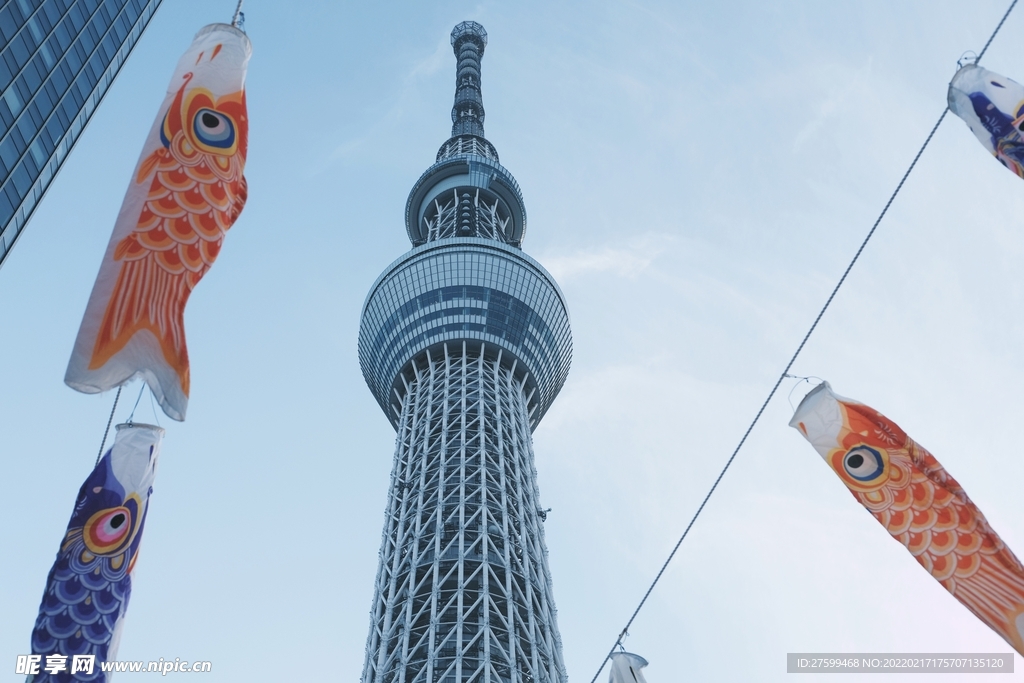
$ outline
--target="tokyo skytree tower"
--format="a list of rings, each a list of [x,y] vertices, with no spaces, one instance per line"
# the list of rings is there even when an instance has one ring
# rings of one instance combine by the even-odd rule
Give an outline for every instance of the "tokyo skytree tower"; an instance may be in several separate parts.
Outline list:
[[[414,184],[406,205],[405,223],[413,248],[388,267],[372,286],[362,312],[358,349],[362,373],[397,434],[362,683],[562,683],[566,681],[542,524],[546,516],[539,500],[531,435],[563,385],[570,367],[572,340],[564,296],[549,273],[520,249],[526,226],[525,205],[517,182],[500,163],[496,149],[485,137],[479,66],[488,38],[480,23],[462,22],[452,30],[451,42],[458,61],[452,135],[437,152],[436,161]]]

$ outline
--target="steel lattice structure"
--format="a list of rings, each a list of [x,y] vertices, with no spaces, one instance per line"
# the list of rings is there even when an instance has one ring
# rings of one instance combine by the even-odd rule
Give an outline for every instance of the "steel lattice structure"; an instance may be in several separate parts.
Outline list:
[[[484,135],[479,68],[487,37],[482,25],[464,21],[451,32],[458,63],[452,136],[440,149],[435,162],[413,186],[406,208],[406,226],[414,248],[386,269],[371,289],[362,311],[358,355],[366,382],[398,433],[362,681],[368,683],[562,683],[566,680],[547,559],[531,435],[564,383],[571,359],[572,342],[566,303],[551,275],[520,249],[527,218],[520,188]]]
[[[381,564],[378,573],[365,681],[561,681],[564,673],[545,552],[524,385],[500,360],[469,352],[465,344],[426,356],[413,365],[415,375],[402,404]]]

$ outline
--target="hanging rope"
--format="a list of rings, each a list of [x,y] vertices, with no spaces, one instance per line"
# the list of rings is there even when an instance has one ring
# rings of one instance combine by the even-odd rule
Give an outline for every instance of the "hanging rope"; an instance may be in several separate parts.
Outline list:
[[[238,28],[242,17],[242,12],[241,12],[244,0],[239,0],[237,4],[235,12],[232,21],[231,25]]]
[[[792,356],[772,388],[687,526],[619,635],[590,683],[595,683],[617,647],[621,647],[623,638],[628,635],[628,630],[676,554],[697,519],[770,402],[781,384],[789,375],[789,371],[842,286],[912,171],[944,119],[949,110],[945,108],[931,130],[872,226]],[[985,53],[1018,1],[1013,0],[975,61],[976,64]]]
[[[159,415],[154,401],[154,396],[152,391],[150,391],[149,394],[151,404],[151,408],[153,415],[158,427],[162,426],[159,419]]]
[[[126,422],[129,424],[133,424],[133,418],[147,384],[143,381],[140,390],[139,394],[131,412]]]
[[[98,464],[103,454],[103,450],[108,436],[110,427],[112,423],[119,398],[123,387],[119,386],[115,396],[114,402],[108,420],[99,451],[94,467]]]

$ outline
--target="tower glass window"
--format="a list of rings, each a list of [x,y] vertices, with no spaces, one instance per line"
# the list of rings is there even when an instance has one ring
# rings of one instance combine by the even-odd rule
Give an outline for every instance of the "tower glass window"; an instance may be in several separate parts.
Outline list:
[[[162,0],[10,0],[0,5],[0,266],[4,262],[40,200]]]

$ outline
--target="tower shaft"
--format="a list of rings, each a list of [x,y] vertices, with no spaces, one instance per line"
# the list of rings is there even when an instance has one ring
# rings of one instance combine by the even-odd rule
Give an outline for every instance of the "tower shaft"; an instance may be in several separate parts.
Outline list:
[[[367,683],[563,681],[564,676],[542,528],[524,383],[500,363],[459,343],[428,354],[414,366],[414,375],[402,404],[363,682]]]

